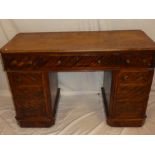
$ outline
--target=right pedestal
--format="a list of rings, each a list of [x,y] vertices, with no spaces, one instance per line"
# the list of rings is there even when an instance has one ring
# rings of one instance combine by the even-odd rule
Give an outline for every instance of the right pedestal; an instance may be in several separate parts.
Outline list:
[[[144,124],[146,116],[146,112],[147,104],[151,87],[154,70],[152,69],[123,69],[119,70],[110,72],[105,72],[104,83],[104,89],[102,89],[104,99],[107,118],[107,122],[110,126],[121,127],[128,127],[126,126],[132,127],[136,127],[141,126]]]

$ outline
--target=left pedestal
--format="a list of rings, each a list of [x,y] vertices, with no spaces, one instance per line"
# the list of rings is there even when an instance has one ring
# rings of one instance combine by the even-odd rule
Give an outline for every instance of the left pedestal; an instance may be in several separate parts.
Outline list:
[[[40,72],[36,72],[32,71],[34,72],[7,72],[8,77],[13,97],[14,104],[16,112],[16,118],[18,122],[21,127],[48,127],[54,124],[55,122],[55,117],[56,109],[60,91],[58,88],[57,73]]]

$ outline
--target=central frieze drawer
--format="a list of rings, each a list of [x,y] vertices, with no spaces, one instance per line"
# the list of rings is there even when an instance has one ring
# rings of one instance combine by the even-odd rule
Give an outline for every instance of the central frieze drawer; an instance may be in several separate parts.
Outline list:
[[[9,55],[3,56],[4,64],[6,70],[35,70],[40,69],[38,70],[55,69],[76,68],[89,67],[93,68],[110,67],[115,67],[120,66],[120,60],[119,62],[120,57],[118,55],[112,54],[99,55],[85,56],[56,56],[42,55],[44,56],[38,55],[19,55],[11,54]]]

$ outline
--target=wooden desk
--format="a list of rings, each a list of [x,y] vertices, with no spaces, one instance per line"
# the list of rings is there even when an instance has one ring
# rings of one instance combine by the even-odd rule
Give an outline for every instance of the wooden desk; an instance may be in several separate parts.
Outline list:
[[[150,90],[154,71],[154,60],[155,44],[143,31],[137,30],[130,30],[126,31],[114,31],[92,32],[62,32],[40,33],[22,33],[18,34],[8,43],[1,49],[2,58],[5,70],[7,73],[13,97],[16,114],[16,119],[21,127],[48,127],[54,124],[55,120],[55,115],[60,92],[58,87],[57,72],[62,71],[105,71],[105,75],[104,88],[102,88],[102,92],[107,116],[107,123],[112,126],[142,126],[145,120],[146,115],[145,114]]]

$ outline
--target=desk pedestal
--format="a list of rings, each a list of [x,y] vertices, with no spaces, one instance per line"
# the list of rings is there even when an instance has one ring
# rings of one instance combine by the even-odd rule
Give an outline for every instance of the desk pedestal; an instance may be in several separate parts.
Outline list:
[[[48,127],[54,124],[55,122],[56,109],[59,97],[60,91],[58,88],[57,73],[39,72],[8,72],[8,76],[12,92],[15,107],[16,111],[16,118],[18,122],[21,127]]]
[[[134,126],[134,127],[138,126],[142,126],[144,122],[146,117],[145,113],[146,113],[147,104],[151,87],[154,70],[152,69],[121,69],[121,70],[110,72],[105,72],[105,76],[104,81],[105,79],[105,85],[104,90],[102,87],[102,92],[105,105],[105,109],[107,117],[107,123],[111,126],[125,126],[123,127],[130,126]]]
[[[154,71],[153,69],[130,69],[126,70],[122,69],[109,72],[110,71],[105,71],[104,84],[104,88],[102,88],[102,92],[105,105],[105,110],[107,117],[107,123],[111,126],[142,126],[144,122],[146,116],[145,114],[150,90]],[[8,72],[8,76],[13,97],[15,107],[16,111],[16,118],[19,123],[20,127],[48,127],[54,124],[58,100],[59,100],[60,90],[58,87],[57,73],[55,72],[47,73],[49,72],[36,72]]]

